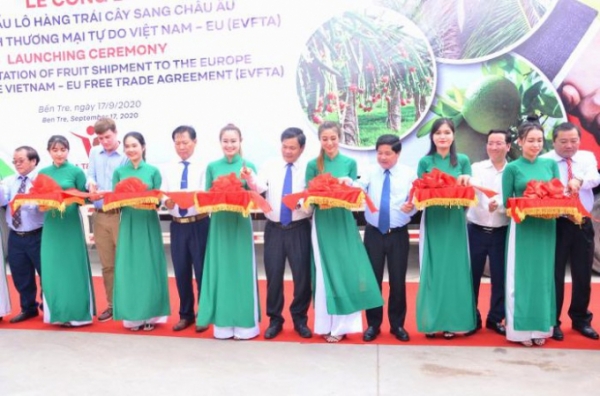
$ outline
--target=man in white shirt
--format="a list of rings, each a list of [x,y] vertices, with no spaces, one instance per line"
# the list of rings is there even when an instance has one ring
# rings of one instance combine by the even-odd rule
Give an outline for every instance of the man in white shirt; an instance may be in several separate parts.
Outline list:
[[[20,313],[11,319],[9,323],[17,323],[38,316],[38,308],[42,309],[42,305],[36,301],[37,287],[35,275],[37,271],[41,283],[41,239],[44,215],[39,209],[37,205],[29,204],[21,206],[14,214],[7,206],[6,219],[9,228],[8,245],[8,261],[12,276],[13,283],[19,294],[20,302]],[[10,176],[3,181],[0,190],[0,206],[8,205],[17,194],[29,192],[38,173],[37,168],[40,158],[36,150],[29,146],[21,146],[16,149],[13,156],[13,161],[17,174]]]
[[[399,340],[404,342],[409,341],[409,334],[404,328],[406,313],[406,276],[408,261],[409,245],[408,224],[416,211],[413,204],[407,201],[413,181],[417,179],[415,170],[398,162],[402,146],[400,140],[396,135],[380,135],[376,143],[377,159],[378,164],[357,182],[368,194],[379,209],[376,213],[365,208],[365,218],[367,222],[364,237],[364,243],[380,289],[381,289],[386,258],[388,267],[390,293],[388,300],[388,317],[390,325],[390,332]],[[380,329],[383,319],[383,307],[366,310],[368,326],[363,335],[363,340],[369,342],[375,340],[380,333]]]
[[[100,192],[113,190],[113,174],[115,169],[127,163],[128,159],[119,140],[115,121],[109,118],[99,118],[94,125],[94,131],[100,144],[92,148],[89,155],[89,164],[87,172],[87,189],[93,194]],[[103,198],[101,194],[96,194],[92,198],[95,210],[92,217],[94,240],[101,264],[107,303],[107,308],[97,317],[100,322],[111,320],[113,315],[113,299],[114,273],[116,250],[120,221],[120,209],[103,210]]]
[[[264,335],[265,339],[272,339],[282,331],[284,320],[282,313],[284,303],[283,288],[286,257],[289,263],[294,283],[294,298],[290,306],[295,331],[303,338],[312,338],[312,333],[307,324],[307,313],[311,298],[311,236],[310,213],[301,208],[291,210],[282,204],[282,197],[288,194],[302,192],[305,188],[306,163],[299,159],[304,149],[306,138],[300,128],[288,128],[281,135],[281,157],[267,161],[261,168],[256,178],[250,183],[251,187],[260,193],[266,192],[266,199],[273,210],[265,215],[267,219],[264,234],[264,259],[267,281],[267,314],[271,321]]]
[[[498,194],[489,198],[481,192],[477,192],[478,204],[474,207],[470,208],[467,213],[469,245],[475,301],[477,306],[481,279],[487,258],[489,262],[491,280],[491,290],[490,307],[486,320],[486,328],[490,329],[501,335],[505,335],[505,327],[502,322],[505,317],[505,301],[504,276],[506,237],[509,221],[502,200],[502,175],[507,162],[506,157],[511,145],[510,135],[504,130],[492,130],[488,133],[486,149],[489,159],[472,164],[472,184],[487,188],[494,191]],[[479,309],[477,309],[477,323],[476,328],[466,334],[471,335],[482,328],[482,321]]]
[[[590,218],[584,218],[584,223],[580,225],[574,224],[568,217],[559,217],[556,224],[555,278],[556,296],[557,323],[553,330],[553,338],[560,341],[564,339],[564,334],[560,327],[560,318],[564,297],[565,270],[567,261],[571,262],[572,294],[568,314],[572,322],[572,328],[584,336],[596,340],[600,339],[598,333],[591,327],[592,313],[588,310],[591,291],[591,270],[593,262],[594,248],[594,231]],[[561,176],[561,182],[566,186],[567,194],[578,194],[580,200],[585,209],[591,212],[594,201],[594,195],[592,189],[600,184],[600,178],[595,157],[592,152],[579,150],[581,133],[577,126],[568,122],[557,125],[553,131],[553,139],[554,149],[542,156],[556,160]]]
[[[195,323],[195,316],[194,307],[199,298],[201,287],[205,253],[210,220],[207,214],[198,214],[194,206],[183,210],[171,199],[167,198],[164,203],[173,218],[170,226],[171,254],[180,302],[179,315],[180,319],[173,327],[173,331],[181,331]],[[179,160],[166,167],[162,172],[162,183],[161,190],[165,191],[168,196],[168,191],[203,191],[205,187],[205,165],[194,157],[197,135],[195,129],[190,126],[179,126],[172,133],[172,137]],[[195,274],[197,293],[195,298],[193,286],[193,274]],[[196,332],[206,331],[207,327],[202,326],[196,326]]]

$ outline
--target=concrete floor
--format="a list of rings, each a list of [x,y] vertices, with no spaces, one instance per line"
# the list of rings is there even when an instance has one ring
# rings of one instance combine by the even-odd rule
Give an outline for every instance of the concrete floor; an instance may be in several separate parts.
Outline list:
[[[205,395],[503,395],[535,395],[596,394],[600,388],[600,355],[599,351],[563,350],[544,348],[507,348],[392,345],[333,345],[272,342],[264,341],[241,342],[147,336],[132,336],[62,331],[42,331],[10,330],[4,325],[0,331],[0,396],[27,395],[163,395],[183,393]],[[411,245],[407,281],[418,281],[418,246]],[[96,250],[91,248],[90,255],[94,275],[100,275],[100,266]],[[264,278],[261,245],[257,245],[257,258],[260,278]],[[169,260],[169,271],[172,276],[169,246],[164,250]]]
[[[3,357],[0,361],[0,395],[167,395],[174,394],[207,395],[492,395],[595,395],[600,387],[600,353],[595,351],[563,350],[536,348],[501,348],[347,345],[223,341],[146,336],[139,337],[59,331],[28,331],[0,330],[0,341]]]

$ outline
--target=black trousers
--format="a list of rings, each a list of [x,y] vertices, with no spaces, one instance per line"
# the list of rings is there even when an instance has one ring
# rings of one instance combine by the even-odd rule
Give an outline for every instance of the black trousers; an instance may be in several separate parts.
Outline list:
[[[290,312],[295,326],[307,324],[307,313],[311,299],[311,225],[308,219],[293,222],[287,226],[267,220],[264,235],[264,261],[267,280],[267,295],[266,308],[270,321],[270,325],[283,325],[284,321],[282,314],[284,303],[284,275],[286,260],[288,260],[292,274],[294,286],[293,300],[290,306]]]
[[[409,244],[408,230],[406,226],[399,228],[388,234],[383,234],[375,227],[367,225],[365,229],[364,242],[376,279],[381,291],[385,264],[387,259],[390,292],[388,302],[388,317],[391,328],[404,327],[407,306],[406,299],[406,275],[408,262]],[[379,329],[383,320],[383,306],[366,310],[368,325]]]
[[[21,311],[29,313],[37,313],[38,303],[36,300],[37,288],[35,276],[36,271],[41,280],[41,240],[42,232],[21,236],[11,230],[8,237],[8,259],[14,285],[19,294]]]
[[[491,281],[491,289],[490,308],[486,319],[491,322],[498,323],[502,321],[505,317],[505,259],[507,227],[499,227],[490,230],[474,224],[468,224],[469,247],[471,263],[473,287],[476,307],[477,307],[481,280],[485,266],[486,258],[489,258]],[[482,323],[479,309],[477,309],[477,321],[478,327]]]
[[[593,314],[588,310],[591,291],[591,280],[594,250],[594,230],[591,222],[588,218],[581,226],[575,224],[566,218],[558,218],[556,225],[555,278],[557,319],[557,325],[561,323],[560,319],[564,297],[565,272],[567,261],[570,261],[572,284],[572,295],[568,314],[572,321],[573,326],[580,327],[591,323]]]
[[[195,320],[195,316],[194,307],[199,298],[201,289],[204,259],[210,222],[209,216],[199,221],[192,223],[177,223],[172,221],[170,226],[171,240],[171,254],[180,302],[180,306],[179,313],[180,319]],[[194,298],[193,281],[193,272],[195,275],[198,297]]]

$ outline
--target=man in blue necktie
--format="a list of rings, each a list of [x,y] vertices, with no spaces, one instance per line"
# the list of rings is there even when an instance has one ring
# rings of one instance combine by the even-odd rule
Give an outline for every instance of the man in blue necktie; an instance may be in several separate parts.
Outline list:
[[[195,314],[194,307],[199,298],[201,288],[205,254],[210,218],[205,214],[199,214],[194,207],[186,208],[181,208],[171,199],[167,198],[164,203],[173,218],[170,226],[171,254],[180,302],[179,315],[180,319],[173,327],[173,331],[181,331],[195,323]],[[204,191],[205,165],[194,155],[197,138],[196,130],[190,126],[179,126],[172,133],[172,139],[174,143],[178,159],[162,170],[162,191],[172,191]],[[208,327],[196,326],[196,332],[204,332]],[[198,293],[195,296],[193,285],[194,274]]]
[[[282,198],[286,195],[303,191],[305,187],[305,176],[306,164],[299,159],[304,149],[306,137],[299,128],[288,128],[281,134],[281,148],[282,156],[268,161],[261,168],[256,179],[249,183],[251,188],[260,193],[266,192],[266,198],[273,210],[265,215],[267,219],[264,235],[264,259],[267,281],[267,314],[270,319],[270,324],[264,335],[266,339],[272,339],[282,331],[284,320],[282,313],[284,304],[283,285],[286,258],[290,264],[294,285],[294,297],[290,309],[295,331],[303,338],[309,338],[313,335],[307,324],[307,312],[311,301],[310,220],[310,213],[299,207],[292,211],[283,204]]]
[[[13,215],[8,207],[6,213],[6,218],[9,229],[8,246],[8,260],[14,285],[20,296],[20,313],[11,319],[10,323],[17,323],[38,316],[38,307],[40,306],[36,300],[37,288],[35,276],[36,272],[41,276],[41,261],[40,254],[42,230],[44,215],[39,209],[37,205],[23,205]],[[21,146],[14,151],[13,161],[17,174],[9,177],[3,181],[0,191],[0,206],[6,205],[14,199],[15,195],[28,192],[37,174],[36,168],[39,163],[40,158],[36,150],[28,146]]]
[[[378,283],[381,290],[385,264],[387,258],[390,292],[388,302],[388,317],[390,324],[390,332],[400,341],[409,341],[409,335],[404,328],[406,313],[406,290],[405,281],[408,261],[409,241],[407,225],[415,212],[414,205],[407,201],[412,182],[417,178],[416,171],[398,162],[402,145],[398,137],[394,135],[381,135],[376,142],[377,160],[378,164],[358,181],[379,208],[379,212],[372,212],[367,208],[365,212],[366,225],[364,237],[364,243]],[[383,307],[366,310],[368,326],[362,337],[367,342],[375,340],[380,333],[380,329],[383,319]]]

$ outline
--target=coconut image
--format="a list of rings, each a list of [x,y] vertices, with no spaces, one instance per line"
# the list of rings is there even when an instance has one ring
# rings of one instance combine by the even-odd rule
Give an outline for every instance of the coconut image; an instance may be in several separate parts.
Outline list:
[[[434,102],[427,121],[418,128],[417,137],[426,137],[435,119],[439,117],[451,118],[454,122],[456,129],[455,139],[458,151],[467,155],[473,162],[487,159],[486,148],[487,135],[490,130],[500,129],[508,131],[515,142],[516,130],[521,121],[529,115],[538,115],[546,134],[544,152],[551,148],[551,131],[555,125],[566,120],[566,114],[557,92],[550,81],[526,59],[511,53],[492,60],[473,65],[455,65],[443,64],[439,66],[439,81]],[[519,146],[514,143],[509,153],[509,160],[521,156]]]
[[[471,128],[480,133],[486,134],[493,129],[507,129],[519,120],[521,105],[521,101],[518,89],[513,82],[502,76],[488,76],[481,79],[476,83],[470,86],[465,93],[465,100],[462,111],[462,115]]]

